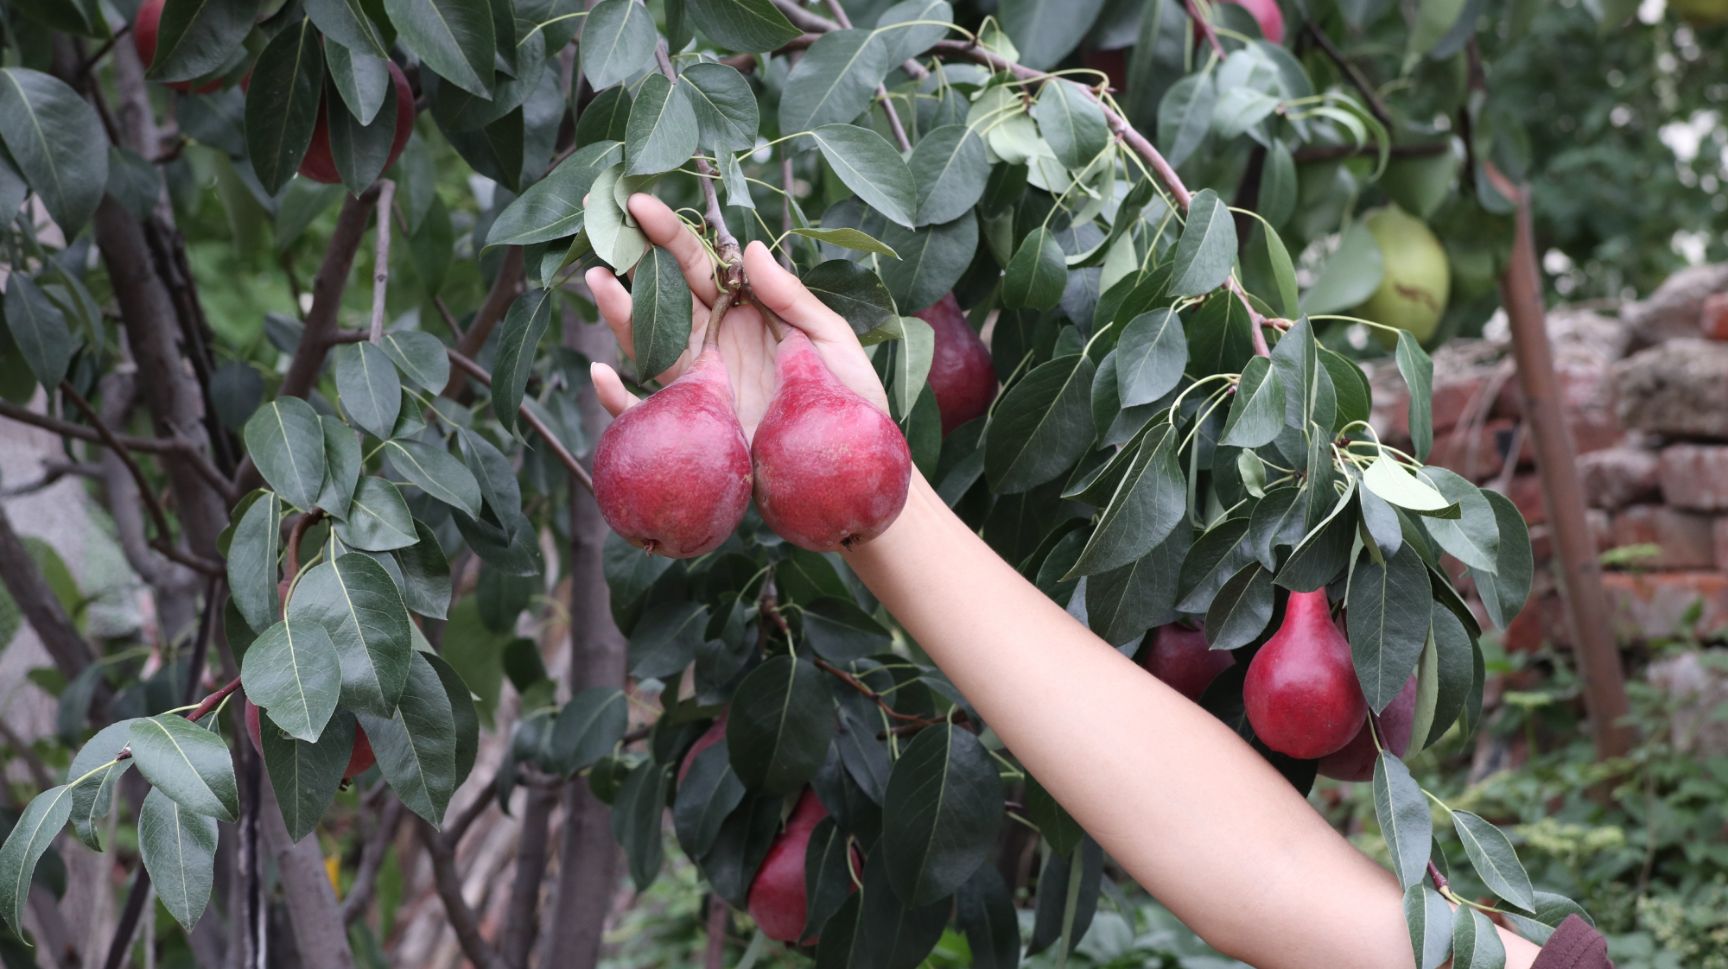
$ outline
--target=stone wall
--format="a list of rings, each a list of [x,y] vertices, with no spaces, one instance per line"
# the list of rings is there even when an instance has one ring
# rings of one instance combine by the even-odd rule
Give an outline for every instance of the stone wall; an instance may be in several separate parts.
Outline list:
[[[1647,298],[1618,308],[1558,307],[1549,319],[1562,406],[1572,433],[1589,522],[1606,570],[1603,579],[1617,631],[1626,640],[1653,640],[1685,633],[1705,639],[1728,639],[1728,265],[1694,267],[1677,274]],[[1523,649],[1566,638],[1565,619],[1547,563],[1552,554],[1543,499],[1508,342],[1492,329],[1483,340],[1455,341],[1435,351],[1434,447],[1429,460],[1509,495],[1528,519],[1539,568],[1532,600],[1506,633],[1508,648]],[[1389,360],[1372,368],[1376,427],[1388,441],[1408,441],[1406,390]]]

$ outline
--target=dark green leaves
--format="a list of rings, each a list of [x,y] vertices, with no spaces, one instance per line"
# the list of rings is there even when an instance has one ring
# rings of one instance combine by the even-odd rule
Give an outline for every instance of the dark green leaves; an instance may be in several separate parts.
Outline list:
[[[15,933],[23,934],[23,913],[36,867],[68,820],[73,804],[72,787],[63,785],[48,789],[37,795],[24,810],[0,850],[0,911]]]
[[[670,779],[670,768],[645,759],[633,769],[625,779],[613,804],[611,823],[614,836],[624,848],[632,879],[639,891],[647,888],[657,875],[663,862],[662,821]]]
[[[344,408],[352,422],[368,433],[381,439],[390,437],[400,412],[402,389],[396,370],[387,354],[376,345],[362,342],[337,347],[333,354],[335,382]]]
[[[1271,574],[1257,562],[1250,562],[1233,575],[1220,589],[1206,611],[1206,636],[1211,648],[1222,650],[1234,649],[1252,642],[1264,630],[1272,615],[1274,605]]]
[[[824,33],[808,50],[787,76],[779,108],[780,128],[787,134],[810,130],[822,125],[852,121],[869,106],[876,87],[882,81],[891,65],[886,60],[887,47],[874,39],[871,30],[848,29]],[[713,0],[716,7],[723,0]],[[766,5],[767,0],[755,0]]]
[[[1522,608],[1529,595],[1533,578],[1533,557],[1526,524],[1513,501],[1495,492],[1484,490],[1480,494],[1491,506],[1498,529],[1498,543],[1494,569],[1492,573],[1472,568],[1471,573],[1476,583],[1479,596],[1491,621],[1500,628],[1505,628]]]
[[[1047,309],[1056,306],[1061,297],[1068,276],[1064,253],[1054,235],[1045,228],[1040,227],[1027,235],[1020,243],[1005,269],[1001,292],[1004,307]]]
[[[175,714],[163,714],[155,717],[133,720],[130,732],[130,749],[139,770],[150,783],[190,811],[231,822],[237,819],[238,795],[232,759],[226,744],[215,734]]]
[[[995,765],[975,735],[946,723],[920,731],[908,744],[891,772],[883,808],[882,852],[886,859],[889,884],[906,905],[923,905],[947,898],[985,862],[1002,819],[1001,793]]]
[[[211,73],[225,64],[247,35],[258,12],[256,0],[210,0],[206,2],[188,2],[175,0],[162,5],[158,27],[156,49],[145,76],[153,80],[171,82],[190,80]]]
[[[382,774],[406,807],[435,826],[439,824],[457,784],[455,713],[438,673],[424,655],[411,650],[411,661],[398,705],[388,717],[362,711],[357,714],[374,751]]]
[[[320,38],[309,19],[302,18],[276,35],[260,54],[246,98],[245,115],[246,144],[255,174],[267,192],[275,194],[294,174],[305,155],[313,135],[323,84],[323,57]]]
[[[628,701],[623,692],[614,687],[592,687],[578,692],[559,713],[553,727],[550,748],[553,763],[560,772],[568,775],[587,768],[612,751],[614,746],[623,736],[628,725]]]
[[[1491,891],[1511,904],[1527,911],[1533,910],[1535,904],[1530,879],[1520,862],[1510,841],[1501,830],[1475,814],[1465,811],[1453,811],[1452,819],[1454,827],[1474,868]]]
[[[324,479],[325,457],[323,429],[316,413],[303,399],[284,397],[261,406],[246,423],[244,433],[247,449],[260,473],[275,491],[297,507],[308,511],[315,506]]]
[[[297,841],[312,831],[335,796],[352,753],[356,735],[356,722],[353,714],[340,710],[329,722],[316,744],[294,739],[267,723],[260,723],[260,742],[265,766],[280,812],[291,838]]]
[[[1433,444],[1432,403],[1432,389],[1433,367],[1432,361],[1411,333],[1400,331],[1395,351],[1396,365],[1409,390],[1410,407],[1408,420],[1414,455],[1419,460],[1426,460]]]
[[[487,245],[523,245],[563,238],[574,234],[583,227],[583,200],[599,173],[622,160],[622,147],[617,141],[599,141],[584,146],[562,162],[544,178],[532,185],[501,212],[488,231]]]
[[[409,618],[398,589],[382,565],[363,553],[349,553],[302,572],[286,610],[290,622],[312,621],[322,625],[337,653],[342,672],[341,703],[346,708],[382,716],[392,713],[408,679],[412,650]]]
[[[1504,948],[1492,923],[1481,913],[1472,909],[1464,909],[1455,913],[1452,938],[1453,954],[1452,969],[1502,969],[1505,957]]]
[[[290,736],[303,741],[317,741],[336,708],[342,682],[341,669],[336,650],[323,626],[311,621],[292,622],[284,620],[263,631],[246,651],[242,665],[242,679],[247,698],[267,712],[271,720]]]
[[[652,16],[646,7],[632,0],[604,0],[591,9],[585,23],[581,39],[582,70],[592,87],[598,90],[613,86],[652,67],[657,36]]]
[[[41,385],[52,394],[66,374],[77,343],[62,311],[31,278],[15,272],[8,278],[4,301],[4,323],[30,371]]]
[[[965,125],[953,124],[939,127],[929,132],[915,144],[906,163],[917,191],[916,222],[920,225],[948,222],[958,218],[972,209],[983,195],[990,169],[983,141]]]
[[[436,74],[468,92],[482,98],[491,98],[491,85],[494,77],[495,33],[493,15],[487,0],[384,0],[385,9],[402,43]]]
[[[1042,70],[1052,67],[1074,49],[1096,18],[1105,0],[1005,0],[1000,6],[1000,16],[1003,28],[1021,53],[1020,60],[1025,66]]]
[[[385,334],[380,346],[411,384],[434,393],[441,392],[448,380],[449,364],[445,347],[435,335],[419,331],[404,331]]]
[[[1268,358],[1256,356],[1245,365],[1219,441],[1221,445],[1256,449],[1272,442],[1283,429],[1285,416],[1285,395],[1279,376]]]
[[[1045,362],[1017,383],[1011,385],[991,413],[984,441],[986,475],[995,491],[1005,494],[1026,491],[1055,477],[1069,467],[1085,451],[1093,436],[1089,399],[1095,367],[1090,359],[1077,353]]]
[[[492,410],[504,428],[514,429],[540,343],[550,323],[552,289],[526,291],[512,303],[506,314],[499,332],[497,352],[494,363]]]
[[[1217,97],[1215,83],[1209,71],[1185,76],[1170,86],[1161,101],[1157,114],[1157,140],[1171,164],[1180,165],[1203,143],[1210,128]]]
[[[1393,869],[1403,887],[1416,886],[1426,873],[1432,840],[1432,820],[1426,798],[1403,763],[1389,753],[1382,752],[1377,759],[1373,777],[1373,793],[1376,816],[1391,857]]]
[[[1236,260],[1237,241],[1234,223],[1226,205],[1212,190],[1208,189],[1195,194],[1188,209],[1186,220],[1173,257],[1170,292],[1174,296],[1197,295],[1218,288],[1228,278]]]
[[[683,671],[693,659],[702,642],[708,619],[707,609],[699,603],[681,602],[655,610],[638,623],[629,640],[629,673],[638,678],[668,679]]]
[[[1109,144],[1110,134],[1101,106],[1082,87],[1072,82],[1058,79],[1044,84],[1030,113],[1059,161],[1070,169],[1083,169]]]
[[[628,174],[651,174],[670,171],[688,162],[698,147],[698,120],[683,85],[675,85],[663,75],[653,74],[646,78],[638,89],[631,107],[626,127],[625,152],[625,169]],[[646,10],[631,1],[631,8]]]
[[[1425,884],[1415,884],[1405,891],[1403,906],[1412,944],[1412,950],[1416,957],[1415,969],[1438,969],[1445,961],[1451,950],[1453,918],[1452,908],[1437,892]]]
[[[217,820],[188,811],[160,790],[152,790],[144,799],[138,818],[138,835],[141,857],[157,896],[179,924],[190,932],[207,907],[213,882],[214,860],[218,839]]]
[[[1171,309],[1158,309],[1139,314],[1132,319],[1123,330],[1116,351],[1116,371],[1121,407],[1131,407],[1153,403],[1164,396],[1180,382],[1188,357],[1186,337],[1180,317]]]
[[[330,40],[355,52],[379,58],[389,57],[389,49],[377,28],[368,17],[361,0],[306,0],[305,5],[307,13],[319,30]]]
[[[1365,553],[1358,561],[1350,581],[1347,615],[1348,637],[1357,674],[1369,704],[1375,712],[1383,711],[1400,690],[1415,667],[1428,635],[1432,596],[1426,567],[1416,549],[1408,542],[1381,564]]]
[[[479,518],[481,511],[481,494],[479,485],[471,472],[446,451],[412,440],[391,440],[385,446],[384,451],[392,466],[410,482],[432,497],[465,513],[471,518]]]
[[[1187,512],[1186,487],[1177,456],[1178,433],[1168,425],[1152,430],[1139,445],[1138,452],[1110,499],[1070,575],[1088,575],[1113,569],[1137,560],[1165,539]]]
[[[881,136],[871,130],[848,124],[823,124],[810,134],[824,158],[842,182],[864,202],[893,222],[908,228],[915,226],[914,214],[918,204],[918,193],[907,165],[898,152]]]
[[[735,68],[722,64],[705,62],[691,65],[682,71],[679,82],[695,112],[699,125],[701,145],[719,151],[737,151],[754,147],[759,126],[759,110],[756,96],[746,79]]]
[[[0,68],[0,139],[27,183],[40,198],[54,220],[70,237],[89,220],[101,199],[108,179],[108,153],[100,147],[109,143],[95,111],[72,88],[52,76],[27,68]]]
[[[693,857],[701,857],[712,847],[726,818],[746,796],[746,790],[730,767],[727,745],[722,740],[688,760],[689,767],[678,780],[673,813],[675,830],[681,846]]]
[[[652,245],[638,264],[632,285],[632,337],[639,371],[646,375],[658,375],[670,369],[689,347],[692,324],[692,302],[691,291],[675,256],[662,247]]]
[[[396,486],[382,478],[368,477],[361,481],[351,501],[347,520],[335,523],[336,536],[352,548],[368,551],[391,551],[415,545],[418,539],[411,513]]]
[[[685,0],[685,7],[690,18],[702,33],[720,47],[739,52],[758,52],[775,50],[800,33],[769,0]]]
[[[749,788],[770,794],[789,794],[803,787],[821,767],[835,731],[833,704],[823,674],[812,664],[784,655],[769,658],[744,678],[736,690],[726,732],[734,770]]]

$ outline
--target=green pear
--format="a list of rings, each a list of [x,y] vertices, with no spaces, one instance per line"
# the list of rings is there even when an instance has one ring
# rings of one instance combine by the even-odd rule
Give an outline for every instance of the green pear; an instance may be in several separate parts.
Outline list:
[[[1422,221],[1394,205],[1375,209],[1364,216],[1363,223],[1374,238],[1382,254],[1383,276],[1377,289],[1351,313],[1356,316],[1410,332],[1419,341],[1425,343],[1432,338],[1446,309],[1450,282],[1450,267],[1443,245]]]

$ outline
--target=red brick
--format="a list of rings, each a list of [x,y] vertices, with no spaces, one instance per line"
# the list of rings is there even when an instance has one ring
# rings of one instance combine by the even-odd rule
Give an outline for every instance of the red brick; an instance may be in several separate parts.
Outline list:
[[[1548,643],[1559,643],[1568,640],[1563,603],[1557,595],[1532,596],[1517,616],[1509,623],[1502,636],[1505,648],[1509,651],[1533,651]]]
[[[1599,553],[1614,547],[1611,518],[1607,512],[1594,508],[1585,509],[1586,521],[1593,540],[1593,547]],[[1530,527],[1530,537],[1533,559],[1540,564],[1553,558],[1552,536],[1548,524],[1542,524]]]
[[[1728,341],[1728,293],[1716,293],[1706,298],[1702,308],[1700,322],[1703,335],[1708,339],[1718,341]]]
[[[1703,511],[1728,511],[1728,445],[1675,445],[1664,449],[1660,455],[1660,478],[1663,495],[1667,503],[1682,508]]]
[[[1612,618],[1618,634],[1625,638],[1647,640],[1682,635],[1718,638],[1728,631],[1728,573],[1694,571],[1659,573],[1608,573],[1603,576],[1604,588],[1610,600]]]
[[[1481,481],[1497,475],[1503,467],[1507,450],[1517,435],[1515,422],[1507,418],[1497,418],[1484,423],[1460,426],[1438,435],[1426,463],[1449,469],[1470,480]]]
[[[1728,517],[1714,519],[1713,526],[1715,557],[1719,569],[1728,573]]]
[[[1651,557],[1641,557],[1627,564],[1635,568],[1667,570],[1710,569],[1715,565],[1715,538],[1712,519],[1707,516],[1658,505],[1638,505],[1622,509],[1613,516],[1612,539],[1615,546],[1653,545],[1658,553]]]
[[[1546,509],[1539,475],[1534,473],[1516,475],[1510,481],[1506,489],[1506,495],[1515,505],[1528,523],[1533,526],[1547,522]]]
[[[1561,362],[1556,365],[1555,376],[1558,384],[1560,404],[1569,416],[1577,412],[1605,408],[1611,411],[1614,395],[1609,372],[1605,367]],[[1493,413],[1497,416],[1522,417],[1523,404],[1521,387],[1516,377],[1511,377],[1501,386],[1496,397]]]
[[[1577,462],[1578,473],[1587,504],[1594,508],[1613,510],[1640,500],[1653,499],[1660,494],[1660,459],[1655,451],[1632,447],[1617,447],[1579,455]]]

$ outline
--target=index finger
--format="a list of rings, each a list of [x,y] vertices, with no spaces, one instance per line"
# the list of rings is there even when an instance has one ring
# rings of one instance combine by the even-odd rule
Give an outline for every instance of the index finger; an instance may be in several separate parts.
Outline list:
[[[706,305],[711,306],[718,297],[713,264],[708,252],[696,235],[666,204],[656,197],[645,193],[636,193],[628,199],[629,210],[648,240],[670,252],[677,261],[693,294]]]

